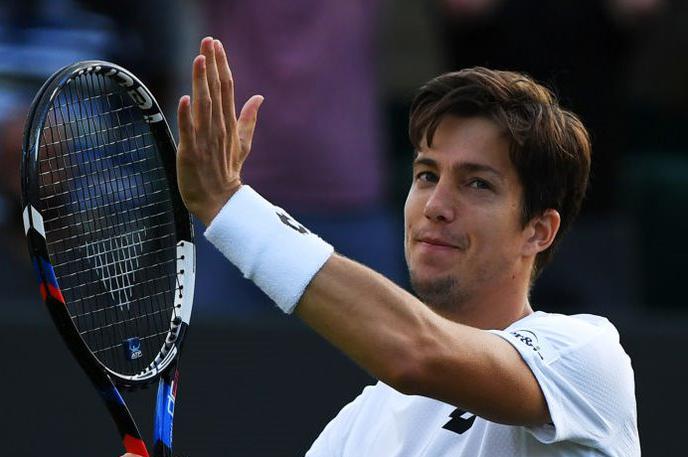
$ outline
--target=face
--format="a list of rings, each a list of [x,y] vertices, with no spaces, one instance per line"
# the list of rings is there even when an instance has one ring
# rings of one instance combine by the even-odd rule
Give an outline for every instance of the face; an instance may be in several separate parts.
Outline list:
[[[522,268],[531,268],[523,261],[523,248],[527,235],[521,223],[522,186],[509,156],[509,142],[494,122],[481,117],[465,118],[446,116],[439,125],[434,135],[432,148],[424,144],[413,164],[413,181],[405,206],[405,253],[414,290],[425,303],[438,310],[452,310],[477,297],[488,288],[495,288],[522,274]]]

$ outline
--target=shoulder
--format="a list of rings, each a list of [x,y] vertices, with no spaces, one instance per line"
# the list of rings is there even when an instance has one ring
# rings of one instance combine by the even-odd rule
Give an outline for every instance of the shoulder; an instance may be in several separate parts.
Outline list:
[[[523,356],[524,351],[531,352],[547,364],[552,363],[575,353],[597,353],[598,349],[608,354],[623,358],[628,357],[620,344],[619,333],[615,326],[607,319],[603,317],[589,314],[568,315],[541,312],[537,312],[516,322],[503,331],[493,332],[509,340]]]
[[[492,332],[509,341],[519,352],[534,374],[546,399],[553,424],[529,429],[537,439],[545,443],[570,440],[597,448],[616,446],[618,437],[623,437],[622,443],[637,443],[637,429],[635,405],[634,376],[630,360],[620,343],[619,332],[606,318],[592,315],[566,315],[538,312],[513,324],[505,330]]]

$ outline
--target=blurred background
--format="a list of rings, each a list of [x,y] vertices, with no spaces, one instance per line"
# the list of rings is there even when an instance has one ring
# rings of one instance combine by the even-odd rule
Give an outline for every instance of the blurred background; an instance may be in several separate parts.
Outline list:
[[[105,409],[58,337],[41,302],[27,254],[21,226],[19,170],[23,124],[33,96],[46,78],[64,65],[83,59],[107,59],[130,69],[147,84],[167,112],[174,131],[177,98],[190,92],[190,68],[202,36],[220,38],[228,49],[240,103],[256,92],[265,96],[252,152],[245,170],[245,181],[333,244],[342,253],[369,266],[407,288],[402,245],[402,205],[409,185],[412,149],[406,136],[408,108],[415,88],[440,73],[476,65],[527,72],[553,89],[564,106],[579,114],[592,134],[594,153],[591,186],[581,216],[533,290],[533,307],[550,312],[603,314],[616,324],[635,368],[641,444],[646,457],[685,455],[682,434],[688,424],[688,370],[684,350],[688,345],[688,314],[685,299],[688,216],[688,56],[688,2],[677,0],[275,0],[152,0],[146,1],[0,0],[0,286],[3,290],[0,344],[7,349],[0,387],[5,394],[0,422],[0,436],[6,455],[119,455],[119,442]],[[260,456],[303,455],[327,421],[373,379],[293,318],[283,316],[203,239],[199,224],[196,296],[192,328],[183,359],[175,433],[176,454],[193,457],[225,455]],[[150,436],[153,391],[148,399],[135,399],[134,408],[143,430]]]

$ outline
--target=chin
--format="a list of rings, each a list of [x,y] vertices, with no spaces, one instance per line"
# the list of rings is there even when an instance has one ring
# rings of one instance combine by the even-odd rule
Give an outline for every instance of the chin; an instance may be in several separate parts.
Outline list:
[[[455,281],[466,276],[464,273],[463,262],[459,259],[449,259],[441,257],[435,257],[423,255],[417,255],[410,258],[411,262],[408,263],[411,279],[415,278],[419,283],[425,283],[432,284],[436,282],[443,282],[453,277]]]
[[[411,269],[409,271],[411,285],[418,298],[431,308],[437,311],[443,311],[452,309],[464,300],[461,286],[455,276],[447,274],[443,275],[435,275],[421,274],[415,270]]]

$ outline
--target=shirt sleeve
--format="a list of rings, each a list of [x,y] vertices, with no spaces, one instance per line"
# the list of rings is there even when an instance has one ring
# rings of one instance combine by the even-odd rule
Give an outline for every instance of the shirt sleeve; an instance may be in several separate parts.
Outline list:
[[[538,440],[543,443],[570,441],[597,448],[611,441],[632,437],[635,417],[635,400],[633,374],[629,359],[620,344],[618,332],[608,321],[602,325],[591,325],[566,316],[558,318],[534,320],[520,328],[491,332],[505,339],[515,347],[532,371],[544,394],[552,420],[551,424],[525,428]]]

